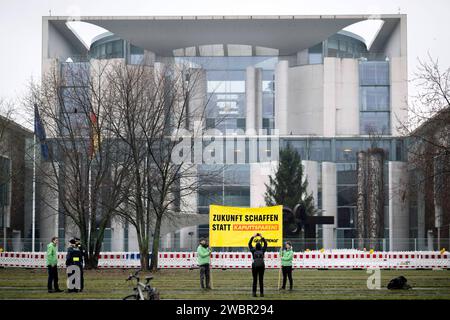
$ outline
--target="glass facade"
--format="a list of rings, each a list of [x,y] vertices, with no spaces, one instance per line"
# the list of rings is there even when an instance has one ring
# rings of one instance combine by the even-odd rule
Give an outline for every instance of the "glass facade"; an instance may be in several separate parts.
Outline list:
[[[262,69],[262,96],[263,128],[268,129],[274,128],[274,70],[279,58],[268,56],[217,56],[212,54],[217,53],[218,48],[214,47],[209,50],[204,49],[204,54],[210,54],[213,56],[176,57],[174,61],[186,64],[187,63],[193,67],[204,69],[206,73],[207,85],[206,128],[215,128],[223,132],[232,132],[236,130],[245,130],[246,102],[245,90],[246,78],[246,68],[250,66]],[[221,54],[225,54],[219,50]]]
[[[324,55],[327,57],[350,58],[358,58],[363,57],[367,55],[367,50],[366,46],[363,41],[355,38],[349,35],[345,32],[340,32],[330,37],[323,43],[324,49]]]
[[[247,164],[236,164],[234,165],[201,165],[197,166],[198,172],[199,185],[201,186],[198,192],[198,207],[199,213],[208,214],[209,212],[209,205],[211,204],[246,207],[250,206],[250,166]]]
[[[90,53],[92,58],[99,59],[124,58],[124,41],[119,39],[119,40],[110,41],[95,45],[95,46],[91,48]]]
[[[320,162],[329,161],[336,163],[337,179],[337,204],[337,243],[339,247],[351,248],[352,244],[350,239],[356,238],[356,216],[357,180],[357,152],[365,150],[375,147],[384,149],[385,154],[384,178],[385,204],[385,237],[388,237],[388,203],[389,199],[388,188],[388,170],[387,161],[404,161],[406,158],[406,152],[404,138],[379,137],[373,138],[369,137],[351,138],[334,138],[330,139],[312,138],[291,138],[283,137],[280,142],[280,148],[285,148],[288,144],[300,154],[302,160],[311,160]],[[317,197],[319,210],[322,206],[321,201],[321,169],[319,164],[318,169],[318,192]],[[318,230],[320,235],[321,228],[319,225]]]
[[[355,227],[356,223],[356,210],[357,188],[357,182],[356,163],[338,163],[336,167],[337,175],[337,239],[356,238],[356,231]]]
[[[302,160],[325,161],[338,162],[336,163],[356,162],[358,152],[373,147],[381,148],[385,151],[386,159],[393,161],[403,161],[405,158],[405,146],[402,138],[393,139],[389,137],[377,138],[379,137],[341,138],[332,138],[328,139],[320,138],[294,138],[282,137],[280,143],[280,147],[283,148],[288,144],[299,153]]]
[[[128,64],[140,64],[144,62],[144,50],[131,44],[128,42],[121,39],[116,36],[111,34],[100,39],[92,43],[89,52],[89,57],[95,59],[107,59],[122,58],[126,59]]]
[[[275,109],[275,86],[274,71],[279,59],[277,50],[268,48],[264,50],[243,45],[231,45],[213,44],[174,50],[174,56],[168,58],[192,67],[205,69],[207,85],[206,128],[216,128],[223,132],[227,132],[246,129],[246,68],[250,66],[262,69],[262,125],[264,129],[274,129]],[[354,238],[356,233],[356,152],[376,146],[385,150],[386,160],[401,161],[405,159],[405,147],[402,139],[383,137],[374,138],[356,137],[349,138],[283,137],[280,142],[280,149],[288,144],[299,152],[302,160],[329,161],[337,163],[337,238]],[[359,60],[359,89],[360,135],[390,135],[390,85],[388,61],[369,61],[363,59]],[[250,203],[250,169],[248,155],[243,164],[225,165],[197,165],[199,183],[201,187],[198,191],[198,212],[204,214],[209,213],[209,204],[249,207]],[[363,42],[344,33],[339,33],[308,49],[308,64],[322,64],[324,57],[351,58],[357,59],[368,55],[367,48]],[[138,64],[143,61],[144,51],[114,36],[109,36],[92,43],[90,56],[97,59],[126,58],[127,63]],[[71,80],[61,90],[62,105],[66,116],[82,134],[86,134],[86,120],[77,114],[77,107],[82,100],[88,98],[83,96],[83,82]],[[62,64],[62,73],[74,72],[85,73],[89,64]],[[321,209],[321,170],[319,164],[318,205]],[[241,149],[233,145],[232,153],[237,157]],[[245,140],[245,149],[247,156],[249,142]],[[385,167],[385,181],[387,184],[387,171]],[[230,151],[225,146],[224,155]],[[168,57],[155,57],[162,60]]]
[[[369,134],[386,135],[390,134],[390,90],[389,65],[389,61],[360,61],[359,66],[360,100],[360,134]]]
[[[90,133],[90,125],[86,115],[90,111],[83,108],[89,108],[90,104],[89,90],[86,83],[88,76],[88,67],[85,63],[81,68],[79,63],[72,66],[72,63],[63,63],[61,69],[63,79],[68,79],[64,81],[65,85],[60,87],[59,95],[60,101],[60,114],[61,118],[60,135],[65,136],[72,135],[80,137],[87,137]],[[71,80],[72,76],[67,74],[74,72],[78,72],[81,74],[80,70],[83,70],[84,77],[78,81]]]

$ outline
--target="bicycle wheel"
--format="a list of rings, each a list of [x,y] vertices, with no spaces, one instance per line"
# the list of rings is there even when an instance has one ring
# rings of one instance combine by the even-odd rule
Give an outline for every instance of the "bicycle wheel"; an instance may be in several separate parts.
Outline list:
[[[135,294],[127,296],[126,297],[122,299],[124,300],[139,300],[139,296]]]

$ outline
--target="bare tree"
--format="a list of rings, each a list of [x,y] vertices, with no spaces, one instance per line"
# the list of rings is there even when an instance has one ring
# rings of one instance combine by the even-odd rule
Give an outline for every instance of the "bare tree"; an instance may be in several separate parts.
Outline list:
[[[98,257],[103,243],[104,233],[117,207],[123,202],[122,186],[126,172],[120,169],[118,163],[122,161],[122,154],[116,145],[115,140],[110,131],[106,116],[111,108],[111,88],[104,78],[110,67],[110,63],[93,60],[91,62],[62,64],[61,68],[55,67],[43,76],[41,85],[31,84],[31,93],[27,101],[29,106],[37,106],[47,134],[47,140],[43,143],[47,144],[49,151],[48,159],[42,159],[37,174],[42,177],[41,182],[47,190],[58,196],[58,202],[47,201],[45,205],[57,213],[60,205],[66,219],[66,228],[70,229],[72,224],[77,230],[72,230],[74,236],[79,234],[82,241],[87,247],[87,266],[96,267],[98,263]]]
[[[402,122],[400,128],[405,136],[410,137],[407,146],[409,167],[411,178],[410,192],[416,196],[420,195],[424,202],[425,218],[425,230],[435,230],[438,237],[450,238],[450,206],[447,200],[450,195],[450,68],[441,68],[438,59],[432,58],[430,54],[425,62],[419,60],[419,66],[413,81],[419,92],[413,98],[408,108],[408,121]]]
[[[111,114],[111,130],[123,146],[122,150],[129,160],[122,165],[129,169],[129,186],[123,193],[128,194],[126,203],[118,210],[118,214],[136,229],[142,268],[157,270],[162,222],[182,213],[183,201],[199,188],[196,170],[196,165],[191,157],[193,147],[191,134],[195,132],[200,133],[203,129],[202,120],[206,103],[206,91],[200,87],[204,80],[204,72],[199,69],[191,69],[179,64],[157,64],[153,67],[142,65],[119,65],[112,69],[108,81],[114,89],[114,108]],[[187,153],[178,161],[174,161],[173,157],[178,151],[181,137],[189,141],[183,152]],[[150,239],[152,243],[150,262],[149,252]]]
[[[357,198],[357,235],[359,248],[363,248],[365,244],[364,238],[369,240],[367,244],[370,248],[379,249],[380,247],[379,239],[384,237],[384,203],[385,199],[384,184],[384,164],[386,155],[384,149],[380,148],[380,144],[382,140],[383,132],[372,129],[368,130],[370,147],[366,150],[358,152],[357,157],[357,185],[358,189]]]

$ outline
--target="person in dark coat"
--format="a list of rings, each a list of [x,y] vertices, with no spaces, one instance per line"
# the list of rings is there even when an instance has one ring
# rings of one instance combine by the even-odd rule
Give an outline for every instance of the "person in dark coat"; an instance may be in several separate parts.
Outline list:
[[[253,280],[252,293],[253,297],[256,297],[257,283],[259,279],[260,292],[260,296],[264,298],[264,274],[265,268],[264,257],[267,247],[267,240],[259,233],[257,233],[251,237],[248,244],[250,252],[252,253],[253,260],[252,265],[252,272]],[[262,238],[256,243],[255,247],[253,247],[253,239],[258,236]],[[263,246],[261,245],[261,241],[265,245]]]
[[[76,244],[76,240],[72,238],[69,242],[69,246],[67,251],[66,260],[66,267],[73,266],[73,265],[78,266],[80,274],[80,287],[78,288],[72,289],[68,289],[68,292],[79,292],[80,289],[81,291],[82,275],[82,263],[83,259],[81,250],[80,250]]]
[[[80,292],[82,292],[84,288],[84,266],[87,259],[87,253],[84,247],[81,242],[80,238],[75,238],[74,237],[76,246],[78,247],[81,252],[81,258],[80,263],[81,261],[80,267],[81,277],[80,282],[81,280]]]

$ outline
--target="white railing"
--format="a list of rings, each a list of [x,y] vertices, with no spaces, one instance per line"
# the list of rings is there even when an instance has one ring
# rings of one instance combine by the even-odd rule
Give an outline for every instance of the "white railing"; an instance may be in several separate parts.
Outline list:
[[[300,252],[294,253],[293,265],[294,269],[367,269],[371,268],[390,269],[450,269],[450,252],[427,251],[383,252],[368,252],[349,249],[337,249],[335,250],[327,250]],[[0,267],[45,268],[46,264],[45,253],[41,252],[2,252],[0,256]],[[252,258],[250,252],[213,252],[211,258],[211,267],[216,269],[251,268]],[[138,252],[109,252],[100,254],[98,268],[140,268],[140,257]],[[164,269],[188,269],[197,267],[197,257],[195,252],[159,252],[158,267]],[[266,269],[280,268],[280,258],[278,252],[267,252],[265,256]],[[64,268],[66,253],[58,253],[58,267]]]

